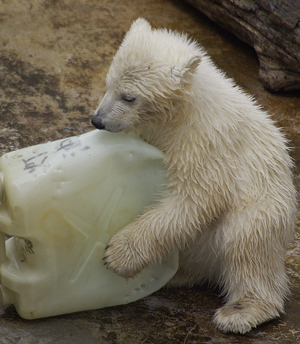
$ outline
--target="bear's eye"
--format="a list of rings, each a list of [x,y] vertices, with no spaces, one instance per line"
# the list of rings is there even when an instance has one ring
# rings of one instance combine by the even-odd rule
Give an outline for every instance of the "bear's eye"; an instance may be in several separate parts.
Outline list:
[[[128,95],[126,94],[122,96],[122,99],[126,101],[127,102],[132,102],[136,100],[136,97],[132,95]]]

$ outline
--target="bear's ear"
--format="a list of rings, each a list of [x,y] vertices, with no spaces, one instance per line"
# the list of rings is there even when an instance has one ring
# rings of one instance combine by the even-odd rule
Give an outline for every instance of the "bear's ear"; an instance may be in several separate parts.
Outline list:
[[[151,30],[151,26],[148,21],[143,18],[140,18],[133,22],[133,23],[130,28],[129,32],[132,32],[138,30],[138,31],[145,30]]]
[[[190,82],[192,77],[201,61],[201,56],[197,55],[192,57],[181,67],[178,67],[174,65],[171,69],[170,74],[171,79],[173,83],[178,84],[185,84]]]

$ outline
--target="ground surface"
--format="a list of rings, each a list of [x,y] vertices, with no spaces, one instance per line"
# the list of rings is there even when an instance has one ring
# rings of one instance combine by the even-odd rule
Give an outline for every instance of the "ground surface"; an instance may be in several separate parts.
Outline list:
[[[114,0],[61,0],[1,0],[0,8],[0,154],[31,145],[83,133],[93,129],[90,123],[91,115],[105,91],[105,77],[113,56],[122,40],[124,34],[133,20],[141,16],[146,18],[156,27],[162,26],[183,31],[199,41],[207,50],[217,65],[221,68],[241,86],[255,97],[263,107],[269,111],[291,141],[292,155],[295,160],[295,181],[299,191],[300,179],[300,103],[299,94],[272,94],[264,90],[258,79],[258,61],[253,50],[222,30],[182,1],[136,0],[128,1]],[[291,299],[286,303],[286,316],[263,325],[244,336],[222,334],[215,329],[211,322],[215,310],[222,302],[217,293],[208,288],[176,289],[162,290],[144,299],[129,305],[38,320],[28,321],[21,319],[12,306],[0,307],[0,343],[44,343],[108,343],[112,344],[167,343],[300,343],[300,225],[287,259],[287,267],[293,283]]]

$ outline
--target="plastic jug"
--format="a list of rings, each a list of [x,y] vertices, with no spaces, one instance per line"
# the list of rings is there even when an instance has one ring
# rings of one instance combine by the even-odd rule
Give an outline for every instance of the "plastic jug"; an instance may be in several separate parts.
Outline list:
[[[102,131],[92,131],[82,135],[26,148],[3,155],[0,159],[0,273],[1,282],[0,300],[3,305],[13,304],[21,317],[31,319],[44,317],[129,303],[155,292],[168,282],[176,272],[178,265],[178,252],[171,253],[161,265],[150,266],[134,279],[125,279],[106,269],[102,261],[106,245],[113,234],[130,222],[147,206],[155,202],[160,191],[164,190],[165,178],[165,170],[162,163],[163,155],[159,150],[130,134],[113,134]],[[5,234],[12,237],[5,241]]]

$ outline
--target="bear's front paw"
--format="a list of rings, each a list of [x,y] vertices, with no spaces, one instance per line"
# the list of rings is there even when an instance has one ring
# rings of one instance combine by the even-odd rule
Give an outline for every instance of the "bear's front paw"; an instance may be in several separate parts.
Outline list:
[[[130,231],[122,230],[113,236],[106,248],[106,253],[103,259],[108,269],[110,269],[120,276],[127,278],[132,278],[138,274],[147,265],[143,256],[138,250],[130,234]]]

